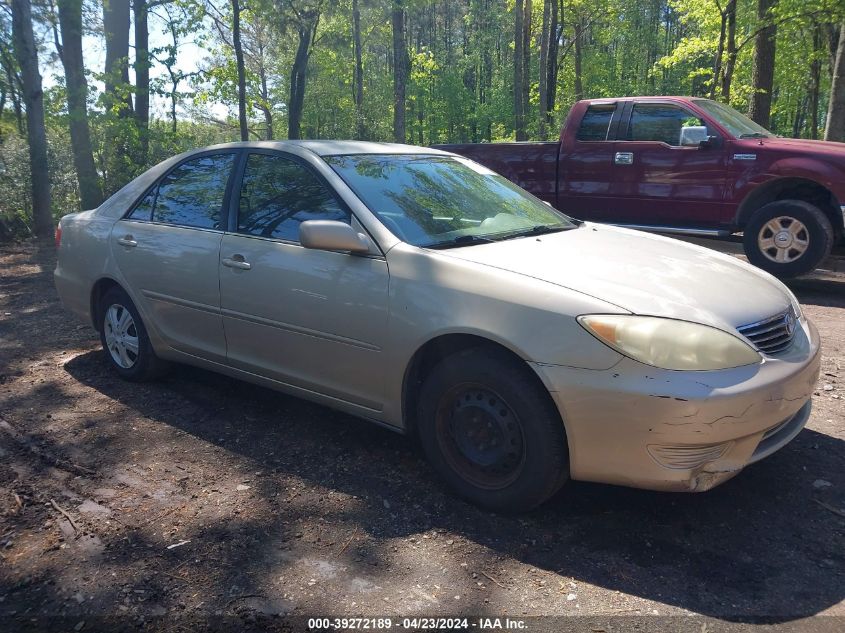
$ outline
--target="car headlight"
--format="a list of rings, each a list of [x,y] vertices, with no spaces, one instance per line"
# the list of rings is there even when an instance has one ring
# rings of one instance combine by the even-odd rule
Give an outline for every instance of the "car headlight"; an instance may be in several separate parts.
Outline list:
[[[624,355],[643,363],[664,369],[677,370],[715,370],[732,368],[761,362],[761,356],[743,340],[724,331],[707,325],[659,317],[628,315],[585,315],[578,318],[579,323],[602,342]]]

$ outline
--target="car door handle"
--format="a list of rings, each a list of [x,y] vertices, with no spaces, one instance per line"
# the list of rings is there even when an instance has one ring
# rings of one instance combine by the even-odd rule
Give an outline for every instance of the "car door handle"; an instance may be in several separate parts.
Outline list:
[[[118,244],[128,247],[135,247],[139,244],[133,237],[132,235],[126,235],[117,239]]]
[[[634,161],[634,157],[633,153],[629,152],[616,152],[614,159],[614,163],[618,165],[631,165]]]
[[[251,264],[245,261],[242,255],[234,255],[230,258],[225,258],[222,260],[222,264],[227,267],[243,270],[251,270]]]

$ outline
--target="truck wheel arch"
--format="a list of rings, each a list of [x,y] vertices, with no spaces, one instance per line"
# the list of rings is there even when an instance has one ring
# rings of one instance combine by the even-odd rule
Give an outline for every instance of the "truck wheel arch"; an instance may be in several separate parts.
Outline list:
[[[743,200],[739,206],[735,220],[736,227],[742,229],[746,226],[753,214],[759,209],[769,203],[780,200],[794,199],[808,202],[816,206],[825,213],[832,225],[837,238],[841,238],[843,234],[843,217],[839,205],[845,203],[837,200],[833,193],[826,187],[813,180],[797,177],[786,177],[772,180],[755,187]]]

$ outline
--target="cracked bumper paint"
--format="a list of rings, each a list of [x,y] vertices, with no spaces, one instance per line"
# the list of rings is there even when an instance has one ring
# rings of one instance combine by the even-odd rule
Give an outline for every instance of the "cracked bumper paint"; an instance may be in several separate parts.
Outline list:
[[[671,491],[705,491],[736,475],[743,467],[773,453],[797,436],[809,417],[810,401],[820,368],[819,336],[811,322],[803,322],[789,351],[776,359],[767,359],[759,365],[719,371],[687,372],[656,369],[626,358],[609,370],[595,371],[553,365],[533,364],[560,408],[569,441],[572,479]]]

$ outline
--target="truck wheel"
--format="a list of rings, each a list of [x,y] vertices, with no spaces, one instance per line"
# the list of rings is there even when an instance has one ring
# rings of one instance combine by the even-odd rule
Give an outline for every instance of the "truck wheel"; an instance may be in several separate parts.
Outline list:
[[[782,200],[767,204],[755,212],[744,229],[744,250],[751,263],[780,278],[790,278],[812,271],[830,254],[834,240],[834,233],[830,220],[818,207],[800,200]]]
[[[510,357],[493,348],[474,348],[447,357],[434,367],[422,385],[418,406],[419,433],[421,444],[430,462],[441,477],[457,494],[475,504],[494,511],[507,512],[527,511],[543,503],[561,487],[569,476],[568,448],[561,418],[549,394],[527,367],[521,367]]]

